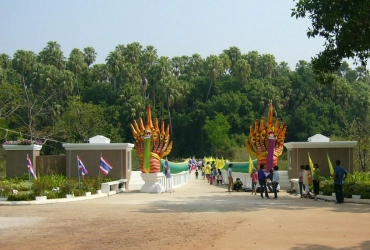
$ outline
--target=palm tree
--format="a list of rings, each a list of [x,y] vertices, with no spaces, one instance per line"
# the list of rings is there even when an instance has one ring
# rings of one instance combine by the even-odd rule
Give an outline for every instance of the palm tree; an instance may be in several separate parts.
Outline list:
[[[87,47],[83,49],[84,53],[85,64],[86,63],[88,67],[94,63],[96,59],[97,53],[96,53],[94,48],[92,47]]]
[[[265,54],[261,56],[260,65],[260,70],[262,73],[262,77],[271,77],[273,74],[277,65],[276,61],[274,56],[270,54]]]
[[[227,55],[228,54],[223,53],[219,55],[219,57],[222,63],[222,75],[230,74],[232,72],[231,67],[231,61]]]
[[[240,59],[241,59],[242,54],[239,48],[234,46],[232,47],[228,48],[230,49],[223,50],[223,54],[226,54],[228,56],[231,63],[230,66],[230,71],[233,72],[237,61]]]
[[[28,98],[26,81],[25,79],[25,75],[31,72],[33,66],[36,62],[36,55],[31,51],[19,50],[18,49],[14,55],[13,62],[13,66],[15,70],[16,70],[21,74],[22,78],[23,87],[25,91],[26,95],[27,99]]]
[[[106,65],[104,64],[94,64],[92,68],[92,72],[93,78],[94,79],[99,82],[105,82],[107,81],[109,77],[109,73]]]
[[[206,99],[207,102],[209,96],[212,85],[212,82],[220,76],[221,72],[223,69],[223,65],[219,57],[214,55],[209,55],[211,56],[207,57],[206,61],[208,73],[211,79],[210,85],[209,88]]]
[[[106,59],[106,64],[110,75],[113,79],[114,85],[114,92],[116,95],[117,91],[117,84],[116,80],[120,73],[121,67],[122,69],[123,63],[124,61],[122,56],[119,51],[115,50],[111,52],[110,52],[107,58]]]
[[[125,62],[129,62],[133,64],[139,64],[142,54],[142,47],[139,42],[135,42],[127,45],[125,50],[124,51]]]
[[[8,54],[3,53],[1,54],[0,55],[0,68],[6,69],[10,69],[12,65],[12,61],[10,57],[11,56],[6,55]]]
[[[88,66],[85,61],[85,57],[84,55],[79,49],[75,48],[71,51],[68,61],[68,69],[72,71],[74,73],[75,77],[76,84],[77,90],[77,94],[80,95],[78,83],[78,74],[86,68],[88,67]]]
[[[52,41],[48,42],[46,47],[39,53],[38,60],[44,64],[49,65],[53,65],[59,69],[60,70],[64,69],[65,67],[65,58],[61,49],[61,46],[55,41]]]
[[[256,51],[252,51],[247,54],[244,56],[243,54],[243,58],[247,60],[249,65],[250,65],[251,69],[251,77],[254,78],[259,78],[261,75],[259,67],[260,63],[260,58],[261,58],[260,54]]]
[[[250,76],[251,72],[251,68],[247,61],[243,59],[241,59],[237,61],[234,66],[234,73],[238,78],[241,83],[247,79]]]
[[[189,61],[189,65],[190,69],[189,71],[193,73],[191,74],[195,77],[199,76],[200,73],[204,63],[204,61],[199,54],[194,54],[190,57]]]
[[[153,66],[151,75],[152,73],[153,84],[149,85],[150,89],[152,101],[154,109],[155,109],[156,105],[156,101],[157,83],[159,82],[164,78],[171,75],[172,69],[172,65],[170,59],[167,57],[163,57],[163,56],[158,59],[157,63]]]

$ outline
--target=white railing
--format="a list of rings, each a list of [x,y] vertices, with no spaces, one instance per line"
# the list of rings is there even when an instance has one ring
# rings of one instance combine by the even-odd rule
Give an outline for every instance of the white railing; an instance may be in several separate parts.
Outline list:
[[[243,188],[251,188],[252,186],[252,181],[250,175],[251,174],[245,173],[233,172],[233,177],[234,183],[237,178],[240,178],[243,184]],[[227,172],[226,170],[222,170],[223,182],[226,184],[228,184]]]
[[[252,186],[252,181],[249,173],[245,173],[233,172],[233,179],[235,183],[236,178],[240,178],[240,179],[243,183],[243,188],[251,188]],[[281,187],[282,189],[286,188],[286,189],[290,188],[290,181],[287,174],[287,171],[279,171],[280,175],[280,185],[278,186],[279,190]],[[226,170],[222,170],[223,182],[226,184],[228,184],[227,172]],[[257,182],[257,187],[259,187],[259,185]]]
[[[164,176],[161,178],[160,183],[162,186],[166,188],[172,186],[173,189],[181,187],[187,185],[189,181],[189,171],[184,171],[177,174],[171,174],[171,178],[167,178]]]

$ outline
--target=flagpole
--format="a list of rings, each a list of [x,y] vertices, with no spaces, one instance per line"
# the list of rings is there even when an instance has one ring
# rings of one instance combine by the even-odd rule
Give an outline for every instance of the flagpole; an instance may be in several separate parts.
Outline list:
[[[30,170],[28,170],[29,181],[30,185],[30,192],[32,192],[32,182],[30,176]]]
[[[100,163],[102,155],[102,154],[101,152],[101,156],[99,160],[99,165],[98,174],[100,178],[100,171],[101,173],[100,168],[100,164],[102,163]]]
[[[28,169],[28,174],[30,186],[30,194],[32,191],[32,184],[30,176],[30,169]],[[28,153],[27,155],[27,160],[28,158]]]
[[[77,156],[77,160],[78,174],[78,182],[79,190],[81,188],[80,185],[80,172],[78,158],[78,154]]]

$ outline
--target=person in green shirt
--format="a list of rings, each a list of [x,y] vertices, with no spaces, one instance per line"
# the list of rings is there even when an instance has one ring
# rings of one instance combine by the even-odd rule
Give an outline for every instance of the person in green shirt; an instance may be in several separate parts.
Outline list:
[[[319,194],[319,181],[320,183],[319,179],[320,173],[319,167],[317,163],[314,164],[313,177],[313,182],[314,194],[317,195]]]

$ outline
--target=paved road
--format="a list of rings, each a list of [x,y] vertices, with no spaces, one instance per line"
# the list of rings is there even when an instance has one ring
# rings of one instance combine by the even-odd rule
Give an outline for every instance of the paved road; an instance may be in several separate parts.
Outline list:
[[[243,192],[228,193],[225,186],[212,186],[203,180],[195,180],[193,175],[188,186],[177,189],[174,193],[152,194],[144,194],[134,191],[96,199],[66,203],[23,206],[0,206],[0,249],[41,249],[68,249],[224,249],[244,249],[248,248],[275,249],[370,249],[370,206],[366,204],[345,204],[337,205],[332,202],[317,201],[299,198],[282,191],[277,199],[261,199],[259,195]]]

